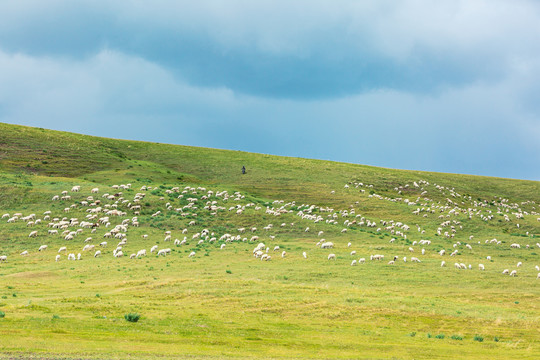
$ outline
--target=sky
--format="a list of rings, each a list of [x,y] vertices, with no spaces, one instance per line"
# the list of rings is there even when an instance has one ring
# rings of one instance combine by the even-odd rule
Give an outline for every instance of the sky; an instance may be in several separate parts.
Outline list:
[[[400,0],[265,1],[217,0],[200,1],[140,0],[104,1],[20,0],[0,2],[0,122],[33,126],[100,136],[348,162],[393,168],[540,180],[540,2],[521,0]]]

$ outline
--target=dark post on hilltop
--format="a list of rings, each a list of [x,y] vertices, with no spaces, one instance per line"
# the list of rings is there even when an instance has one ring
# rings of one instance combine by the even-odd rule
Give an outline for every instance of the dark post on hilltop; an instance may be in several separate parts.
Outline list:
[[[246,173],[246,169],[245,166],[242,166],[242,174],[245,174]]]

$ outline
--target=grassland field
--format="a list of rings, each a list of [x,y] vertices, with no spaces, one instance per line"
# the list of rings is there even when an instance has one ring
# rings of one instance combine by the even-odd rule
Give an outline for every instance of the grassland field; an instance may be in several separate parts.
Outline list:
[[[540,359],[540,281],[536,267],[540,265],[540,182],[464,175],[398,170],[343,163],[182,146],[102,138],[0,123],[0,215],[9,214],[0,220],[0,255],[8,258],[0,263],[0,358],[131,359],[174,358],[205,359],[255,358],[274,359]],[[121,239],[103,237],[122,222],[127,223],[122,258],[112,256]],[[264,243],[272,260],[263,262],[252,254],[258,243]],[[68,224],[55,235],[47,233],[65,217]],[[153,245],[172,251],[163,257],[149,251]],[[316,246],[323,238],[335,245],[330,250]],[[94,230],[79,226],[84,221],[101,224]],[[140,314],[138,322],[126,321],[125,314]],[[505,269],[518,271],[516,278],[502,273]],[[81,254],[81,260],[68,260],[69,253]],[[68,241],[62,232],[80,232]],[[129,258],[143,248],[148,256]],[[65,190],[70,198],[52,201]],[[375,254],[385,255],[383,261],[369,260]],[[352,260],[366,259],[365,263],[351,266]],[[55,261],[60,246],[68,249]],[[174,239],[185,239],[185,244],[175,246]],[[92,251],[82,251],[87,244],[96,246]],[[171,241],[165,241],[166,231],[171,231]],[[465,264],[468,269],[457,269],[454,264]]]

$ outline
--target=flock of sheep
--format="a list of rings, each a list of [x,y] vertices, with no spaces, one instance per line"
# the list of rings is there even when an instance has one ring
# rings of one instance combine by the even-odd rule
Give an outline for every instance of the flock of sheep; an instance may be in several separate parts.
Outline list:
[[[146,248],[133,249],[128,238],[131,229],[140,227],[142,218],[144,223],[163,215],[161,210],[141,216],[141,210],[147,208],[143,201],[153,188],[149,186],[142,186],[131,199],[126,197],[122,191],[132,193],[130,184],[112,185],[112,192],[99,195],[99,188],[91,188],[89,196],[76,200],[66,190],[52,197],[52,202],[61,202],[63,209],[47,210],[42,215],[17,213],[0,216],[8,225],[23,222],[30,228],[29,238],[40,238],[46,243],[57,237],[65,240],[65,245],[60,246],[53,259],[58,262],[64,256],[71,261],[81,260],[86,252],[95,258],[109,254],[115,258],[128,257],[132,259],[148,256]],[[410,242],[412,226],[399,221],[381,219],[376,221],[357,214],[352,204],[349,209],[337,210],[328,207],[277,201],[266,207],[246,201],[244,196],[238,192],[230,194],[226,191],[214,191],[201,187],[175,187],[165,190],[167,197],[159,195],[159,201],[166,211],[173,212],[183,218],[197,218],[196,212],[205,212],[211,217],[218,217],[225,213],[238,217],[237,221],[242,222],[242,213],[251,210],[278,218],[285,214],[297,215],[303,224],[314,223],[302,230],[306,233],[314,232],[309,228],[318,223],[328,224],[338,234],[345,234],[352,229],[365,228],[376,234],[389,233],[392,237],[389,243],[408,241],[411,246],[404,250],[411,255],[392,255],[386,264],[395,265],[400,261],[404,262],[421,263],[420,253],[423,257],[431,246],[432,241],[423,239]],[[345,192],[357,188],[368,198],[405,204],[414,216],[435,217],[440,221],[436,236],[452,240],[464,229],[457,216],[461,214],[471,219],[477,217],[486,223],[492,222],[497,213],[510,223],[512,217],[519,220],[525,217],[539,215],[534,210],[526,211],[521,208],[523,204],[513,204],[502,198],[490,203],[461,195],[454,190],[424,181],[419,181],[412,184],[394,188],[398,196],[382,196],[375,193],[372,186],[354,182],[345,185]],[[277,234],[272,223],[259,230],[253,226],[238,227],[237,234],[217,234],[205,228],[196,232],[202,225],[195,220],[186,221],[187,225],[182,231],[166,230],[160,243],[170,243],[177,247],[197,243],[197,245],[219,243],[219,249],[224,250],[228,244],[236,242],[253,242],[258,244],[253,250],[253,256],[262,261],[270,261],[273,253],[281,250],[279,245],[275,245],[272,250],[259,238],[264,237],[275,243]],[[448,252],[450,257],[458,257],[460,253],[473,251],[473,236],[468,236],[468,242],[456,241],[452,244],[452,249],[430,250],[444,258]],[[171,247],[155,245],[157,235],[142,234],[143,241],[148,242],[149,253],[159,256],[167,256],[172,253]],[[356,259],[357,250],[351,250],[348,256],[352,257],[351,266],[366,264],[366,257],[371,261],[383,261],[386,255],[374,254]],[[325,232],[321,230],[316,233],[319,241],[313,244],[321,249],[332,250],[335,242],[324,240]],[[411,200],[400,196],[409,187],[417,189],[422,194]],[[428,188],[432,188],[447,197],[445,201],[436,201],[428,197]],[[502,273],[515,277],[523,263],[519,261],[514,270],[504,269]],[[472,269],[472,265],[457,261],[453,264],[457,270]],[[282,222],[277,228],[286,230],[294,227],[295,223]],[[488,239],[483,242],[495,246],[505,246],[496,239]],[[521,252],[522,245],[514,242],[510,248]],[[48,251],[50,244],[42,244],[36,251]],[[427,232],[419,225],[415,226],[420,237]],[[81,186],[72,186],[71,193],[81,193]],[[328,253],[327,260],[335,260],[339,257],[334,253]],[[19,256],[29,256],[33,252],[29,249],[22,251]],[[175,206],[172,195],[186,205]],[[526,244],[522,248],[540,247],[540,243]],[[0,262],[8,261],[8,255],[1,254]],[[281,252],[281,258],[290,256],[285,250]],[[478,270],[485,270],[486,266],[479,262]],[[535,265],[538,274],[536,279],[540,279],[540,267]],[[307,259],[307,251],[302,251],[302,258]],[[195,257],[197,252],[191,251],[188,257]],[[442,260],[440,267],[446,266],[446,261]],[[115,246],[110,245],[111,241],[118,241]],[[348,241],[347,249],[354,246]],[[492,262],[491,256],[487,256],[486,260]],[[173,239],[173,231],[179,238]],[[73,212],[80,215],[70,217]],[[365,189],[371,189],[368,196]],[[529,203],[533,210],[535,204]],[[533,238],[527,231],[526,236]]]

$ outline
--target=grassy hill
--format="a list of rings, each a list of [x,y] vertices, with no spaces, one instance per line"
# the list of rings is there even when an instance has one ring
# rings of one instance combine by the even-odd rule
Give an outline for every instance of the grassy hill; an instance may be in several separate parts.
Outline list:
[[[0,267],[0,337],[0,354],[7,356],[41,356],[75,358],[152,358],[156,357],[223,358],[475,358],[532,359],[540,357],[540,283],[535,266],[540,265],[540,182],[462,175],[388,169],[359,165],[221,150],[103,138],[0,123],[0,215],[0,255],[8,256]],[[103,237],[122,222],[127,225],[121,259],[112,255],[121,239]],[[253,248],[263,241],[272,261],[263,261],[253,256]],[[149,252],[153,245],[172,250],[166,257]],[[124,314],[138,312],[142,318],[136,323],[125,321]],[[58,234],[48,235],[53,223],[60,227],[63,217],[67,222]],[[316,246],[322,237],[335,245],[331,250]],[[146,248],[147,256],[130,260],[128,256]],[[101,225],[94,230],[80,225],[84,221]],[[69,261],[66,253],[81,254],[81,260]],[[454,268],[454,263],[471,265],[471,271]],[[517,278],[501,274],[505,269],[517,271]],[[66,190],[70,199],[51,200]],[[61,246],[68,247],[57,262],[55,258]],[[66,240],[63,231],[76,233],[73,240]],[[369,260],[375,254],[384,254],[384,261]],[[351,266],[352,260],[366,259],[365,263]],[[95,245],[93,251],[82,251],[84,245]],[[166,231],[171,231],[171,241],[165,241]],[[48,245],[47,251],[38,252],[40,245]],[[173,242],[187,238],[182,246]],[[78,184],[80,192],[69,191]],[[326,260],[331,252],[337,259]]]

